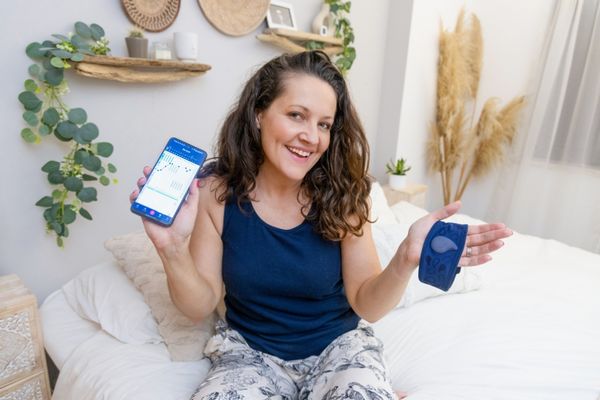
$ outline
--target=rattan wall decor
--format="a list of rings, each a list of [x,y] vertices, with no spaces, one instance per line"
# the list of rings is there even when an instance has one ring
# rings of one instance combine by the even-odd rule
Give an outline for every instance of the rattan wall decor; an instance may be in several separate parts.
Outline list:
[[[174,21],[178,14],[180,6],[180,0],[121,0],[122,5],[129,19],[136,25],[150,32],[158,32],[163,31],[169,27]]]
[[[243,36],[253,31],[262,23],[265,18],[270,2],[269,0],[197,0],[206,18],[216,29],[225,34],[232,36]]]

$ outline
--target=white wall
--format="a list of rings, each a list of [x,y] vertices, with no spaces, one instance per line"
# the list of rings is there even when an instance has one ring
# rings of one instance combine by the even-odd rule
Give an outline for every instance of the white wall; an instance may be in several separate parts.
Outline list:
[[[376,136],[372,150],[371,167],[371,173],[379,180],[383,182],[387,179],[385,175],[385,164],[389,159],[394,158],[399,138],[398,134],[400,122],[400,111],[402,107],[403,98],[402,94],[404,90],[408,48],[410,35],[413,0],[408,1],[392,1],[389,6],[387,29],[387,36],[385,44],[385,62],[381,82],[381,100],[379,104],[379,123]]]
[[[484,55],[476,119],[483,103],[490,97],[499,97],[503,104],[518,95],[527,94],[532,89],[531,82],[551,14],[554,2],[546,0],[530,0],[525,2],[518,0],[488,1],[479,0],[418,0],[413,3],[407,65],[401,104],[396,156],[408,158],[409,163],[413,168],[408,177],[412,182],[425,182],[430,187],[427,196],[427,208],[432,209],[441,206],[443,201],[439,176],[427,172],[425,157],[425,144],[429,134],[429,127],[435,116],[436,81],[440,22],[448,29],[453,29],[460,7],[465,6],[467,11],[475,13],[481,21],[484,44]],[[462,211],[479,218],[484,218],[496,178],[491,174],[479,182],[475,181],[470,183],[464,195]],[[381,102],[394,101],[393,97],[387,97]],[[378,162],[385,163],[385,159]]]
[[[0,97],[0,113],[3,123],[3,155],[0,159],[0,168],[3,178],[0,205],[3,215],[0,237],[0,274],[17,273],[41,300],[83,269],[109,258],[110,254],[103,249],[102,242],[111,236],[141,229],[140,221],[129,212],[128,196],[143,166],[153,162],[167,137],[173,134],[210,151],[221,122],[240,89],[255,67],[279,53],[278,49],[255,39],[255,35],[266,26],[261,26],[256,32],[242,37],[229,37],[218,32],[206,20],[196,0],[182,0],[179,14],[173,25],[164,32],[147,35],[151,41],[169,39],[175,31],[194,31],[200,36],[200,62],[212,65],[213,69],[203,76],[172,83],[147,85],[95,80],[67,73],[71,91],[65,99],[70,107],[84,107],[90,120],[100,127],[100,140],[112,141],[116,150],[110,159],[118,168],[119,185],[98,188],[99,201],[86,207],[94,217],[94,222],[78,221],[71,226],[65,249],[56,248],[54,236],[45,234],[41,210],[33,204],[52,190],[40,168],[49,159],[61,159],[66,148],[47,138],[41,146],[33,146],[23,142],[19,134],[23,127],[21,106],[17,99],[31,63],[23,51],[28,43],[48,39],[51,34],[71,32],[75,21],[95,22],[103,26],[110,40],[113,55],[126,55],[123,39],[131,25],[118,1],[29,0],[13,2],[0,1],[0,36],[4,38],[2,71],[0,84],[4,89]],[[385,40],[388,0],[382,1],[376,9],[368,0],[354,0],[351,18],[355,27],[358,57],[348,77],[355,101],[371,141],[377,126],[380,92],[379,80],[383,69],[384,53],[380,46]],[[321,0],[287,0],[294,6],[297,22],[301,30],[308,31],[313,17],[320,9]]]
[[[382,75],[388,63],[388,56],[384,45],[389,35],[388,24],[389,7],[395,7],[396,0],[377,0],[377,7],[373,7],[373,2],[368,0],[353,0],[351,8],[351,20],[355,35],[354,45],[357,50],[357,58],[348,75],[348,80],[352,93],[354,103],[359,113],[372,150],[379,138],[378,134],[381,116],[380,103]]]

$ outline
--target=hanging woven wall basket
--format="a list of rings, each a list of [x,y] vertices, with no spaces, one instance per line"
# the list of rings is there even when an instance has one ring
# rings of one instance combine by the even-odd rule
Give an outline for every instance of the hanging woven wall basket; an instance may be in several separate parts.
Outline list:
[[[174,21],[178,14],[180,6],[180,0],[121,0],[122,5],[128,17],[133,23],[147,31],[154,32],[159,32],[168,28]]]
[[[249,33],[256,29],[262,22],[265,18],[270,2],[269,0],[197,0],[206,18],[216,29],[225,34],[232,36],[241,36]]]

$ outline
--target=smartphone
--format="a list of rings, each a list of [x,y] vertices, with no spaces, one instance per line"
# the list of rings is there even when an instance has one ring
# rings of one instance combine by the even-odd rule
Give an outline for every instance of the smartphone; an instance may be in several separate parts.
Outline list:
[[[130,207],[132,212],[161,225],[170,226],[173,222],[186,197],[190,186],[208,155],[205,151],[174,137],[169,139],[148,177],[138,196]]]

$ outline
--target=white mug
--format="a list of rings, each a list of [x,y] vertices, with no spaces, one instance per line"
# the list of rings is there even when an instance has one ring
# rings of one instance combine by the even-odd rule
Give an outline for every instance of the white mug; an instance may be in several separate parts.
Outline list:
[[[176,55],[179,60],[186,62],[194,62],[197,60],[198,50],[198,34],[191,32],[175,32],[173,41]]]

